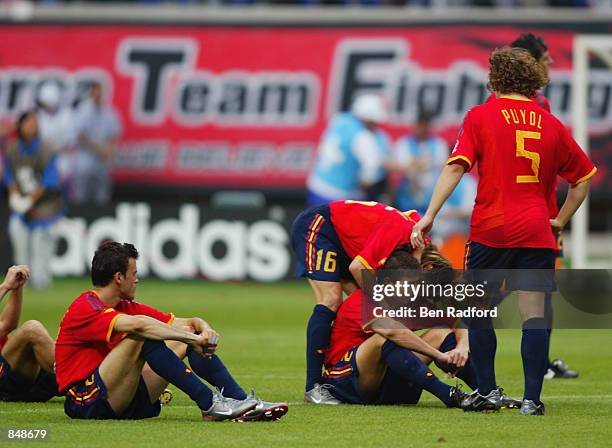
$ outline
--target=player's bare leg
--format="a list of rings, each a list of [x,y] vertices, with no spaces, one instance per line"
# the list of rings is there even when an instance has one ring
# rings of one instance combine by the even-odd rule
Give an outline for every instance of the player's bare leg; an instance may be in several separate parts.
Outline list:
[[[341,279],[341,283],[342,289],[345,295],[348,296],[352,295],[358,288],[358,286],[354,280]]]
[[[357,367],[359,372],[359,387],[361,398],[366,402],[372,399],[377,394],[386,372],[387,367],[382,358],[381,350],[383,345],[387,340],[382,336],[375,334],[360,345],[355,354]]]
[[[55,358],[54,353],[54,342],[44,326],[40,322],[33,320],[26,322],[13,332],[2,350],[2,355],[7,361],[11,367],[11,369],[27,381],[32,383],[36,381],[41,369],[53,374],[53,366]]]
[[[107,355],[98,368],[99,374],[107,389],[107,400],[114,412],[119,415],[127,408],[132,401],[136,393],[145,362],[141,354],[142,348],[144,342],[127,337],[123,340]]]
[[[342,303],[342,293],[343,291],[342,284],[338,282],[331,282],[308,279],[308,281],[315,294],[316,304],[325,306],[335,313],[339,308]]]

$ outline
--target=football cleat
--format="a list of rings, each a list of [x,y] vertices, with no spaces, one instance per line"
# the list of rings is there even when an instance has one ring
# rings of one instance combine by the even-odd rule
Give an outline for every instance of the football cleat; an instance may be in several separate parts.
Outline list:
[[[500,394],[501,406],[502,408],[515,409],[520,409],[522,405],[522,401],[520,400],[514,399],[505,394],[504,389],[498,386],[497,390],[498,390]]]
[[[255,403],[255,407],[249,411],[234,420],[239,422],[260,421],[274,421],[278,420],[288,412],[288,404],[281,402],[275,403],[271,402],[267,402],[256,396],[253,389],[251,389],[250,393],[244,401],[250,401]]]
[[[237,418],[256,407],[256,403],[254,401],[242,400],[237,400],[224,397],[219,391],[213,391],[213,403],[209,409],[205,411],[202,411],[202,417],[204,421],[219,421]]]
[[[449,408],[462,408],[464,403],[469,397],[469,395],[461,389],[461,385],[457,385],[456,387],[451,387],[450,396],[450,401],[445,405]]]
[[[334,387],[329,384],[315,384],[311,390],[305,392],[304,397],[304,401],[309,403],[331,405],[336,405],[341,404],[341,401],[337,399],[331,394],[330,390]]]
[[[543,403],[541,403],[538,406],[534,401],[530,400],[524,400],[520,409],[520,415],[545,415],[545,408]]]
[[[171,390],[169,389],[165,389],[162,393],[159,398],[161,405],[169,405],[173,398],[173,394]]]
[[[505,394],[504,389],[500,387],[496,389],[499,393],[501,405],[501,408],[515,409],[519,409],[522,404],[521,400],[514,399]],[[469,407],[471,403],[478,394],[478,390],[476,388],[462,403],[462,408]]]
[[[467,412],[488,412],[497,411],[502,407],[501,394],[499,389],[494,389],[484,396],[476,391],[467,398],[460,408]]]
[[[569,366],[563,361],[559,359],[555,359],[555,360],[551,362],[545,375],[544,376],[545,379],[556,379],[554,378],[563,379],[573,379],[578,377],[578,372],[569,369]]]

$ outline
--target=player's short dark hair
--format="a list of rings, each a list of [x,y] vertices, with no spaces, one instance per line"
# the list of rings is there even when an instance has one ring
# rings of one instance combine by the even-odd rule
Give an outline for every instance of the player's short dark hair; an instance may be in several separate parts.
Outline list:
[[[538,62],[547,50],[548,52],[548,47],[544,39],[531,33],[525,33],[520,36],[509,45],[513,48],[521,48],[527,50]]]
[[[107,286],[112,280],[114,276],[117,272],[126,275],[128,267],[129,258],[137,259],[139,255],[137,250],[132,244],[110,241],[102,243],[96,251],[92,260],[91,271],[91,276],[93,285],[99,287]]]
[[[504,47],[493,51],[489,59],[489,88],[498,93],[503,94],[509,94],[514,93],[523,95],[529,97],[534,97],[537,91],[548,83],[549,79],[545,69],[528,51],[521,48]]]
[[[395,249],[389,256],[384,264],[383,269],[388,270],[396,270],[400,269],[409,270],[420,270],[421,267],[420,264],[412,254],[412,248],[408,246],[406,247],[400,247]]]

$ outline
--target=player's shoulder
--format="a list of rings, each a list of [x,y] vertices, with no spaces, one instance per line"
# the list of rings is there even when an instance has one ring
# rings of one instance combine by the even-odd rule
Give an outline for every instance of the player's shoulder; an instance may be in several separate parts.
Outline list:
[[[100,300],[98,296],[94,291],[89,290],[84,292],[75,299],[70,306],[68,310],[79,311],[102,311],[107,308],[109,308],[109,306]]]
[[[401,212],[404,218],[414,223],[418,222],[421,218],[421,217],[417,211],[413,209],[414,210],[410,210],[402,212]]]
[[[147,306],[132,299],[121,299],[115,307],[116,310],[122,312],[126,314],[140,314],[139,312],[142,308],[146,307],[147,308],[152,308]]]

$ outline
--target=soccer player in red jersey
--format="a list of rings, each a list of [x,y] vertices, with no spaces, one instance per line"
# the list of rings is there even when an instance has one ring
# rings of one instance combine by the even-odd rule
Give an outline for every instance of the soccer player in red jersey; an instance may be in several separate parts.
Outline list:
[[[454,328],[455,322],[442,319],[396,319],[382,318],[368,319],[374,314],[369,312],[363,313],[364,301],[361,290],[357,290],[341,304],[332,328],[330,345],[325,356],[324,382],[331,386],[331,394],[344,403],[363,404],[417,404],[423,389],[429,391],[449,407],[460,407],[467,395],[459,389],[441,382],[427,366],[433,360],[446,371],[454,373],[471,387],[475,387],[475,373],[470,363],[467,330]],[[403,278],[409,282],[408,275],[416,274],[421,269],[418,261],[404,251],[396,256],[391,256],[385,267],[385,276],[389,269],[410,269]],[[431,328],[419,337],[411,330],[418,330],[440,325],[445,328]]]
[[[466,248],[465,270],[486,269],[542,269],[552,273],[554,269],[556,244],[553,232],[560,232],[587,195],[596,168],[576,143],[561,122],[533,102],[534,93],[549,81],[545,69],[524,49],[504,48],[493,52],[490,58],[489,83],[497,96],[496,100],[473,108],[466,116],[453,152],[440,176],[428,209],[422,220],[415,225],[411,240],[415,246],[424,244],[423,233],[429,231],[439,210],[465,172],[477,162],[479,177],[478,191],[471,222],[470,239]],[[553,290],[553,275],[528,276],[524,273],[512,283],[507,278],[507,289],[518,291],[519,310],[523,321],[522,354],[525,379],[525,388],[521,413],[525,415],[543,415],[544,407],[540,400],[543,377],[547,369],[548,347],[547,324],[544,317],[545,293]],[[494,368],[496,340],[492,326],[469,330],[472,358],[478,374],[478,393],[473,402],[473,410],[498,409]],[[570,184],[566,200],[555,219],[549,219],[549,199],[558,174]]]
[[[544,39],[531,33],[527,33],[521,35],[509,45],[514,48],[522,48],[528,51],[538,62],[545,69],[547,76],[549,73],[549,68],[553,61],[548,49],[548,46]],[[578,374],[575,370],[570,370],[568,365],[562,359],[556,359],[552,362],[549,356],[547,373],[544,377],[549,379],[558,378],[577,378]],[[550,217],[553,220],[557,215],[559,210],[557,204],[557,189],[554,187],[548,201]],[[538,90],[533,100],[545,110],[551,112],[550,104],[547,98]],[[553,320],[552,299],[551,295],[547,293],[546,300],[546,318],[551,325]],[[557,243],[557,265],[559,259],[563,257],[562,232],[557,232],[555,236]],[[494,101],[496,97],[495,93],[491,93],[487,101]],[[549,340],[551,336],[552,328],[548,328]]]
[[[329,344],[331,324],[342,301],[343,290],[349,294],[362,285],[362,270],[376,270],[383,266],[392,252],[399,248],[409,252],[425,266],[436,269],[452,269],[451,264],[430,244],[415,251],[410,244],[410,235],[413,227],[420,218],[416,211],[402,212],[381,203],[346,200],[309,208],[298,216],[292,225],[292,244],[296,259],[296,275],[307,278],[315,294],[317,304],[309,321],[307,331],[307,375],[305,400],[319,404],[339,404],[330,393],[320,388],[321,373],[325,351]]]
[[[287,405],[279,403],[266,403],[256,397],[252,391],[249,397],[236,382],[216,354],[219,335],[203,320],[197,317],[179,318],[133,301],[138,280],[136,266],[137,252],[133,245],[108,242],[99,247],[93,258],[91,272],[94,290],[83,293],[71,304],[61,323],[56,345],[56,373],[60,392],[66,396],[65,413],[72,418],[95,419],[141,419],[157,416],[160,411],[159,397],[170,382],[183,391],[200,407],[204,421],[232,419],[251,420],[278,419],[287,412]],[[211,391],[200,378],[221,389],[223,394]],[[189,359],[189,368],[180,360],[185,357]]]
[[[53,369],[54,359],[54,342],[45,327],[38,321],[30,320],[17,327],[21,312],[24,285],[28,281],[30,273],[27,266],[20,265],[10,267],[0,287],[0,303],[6,294],[10,292],[9,298],[4,308],[0,314],[0,401],[45,402],[57,395],[57,386]]]

